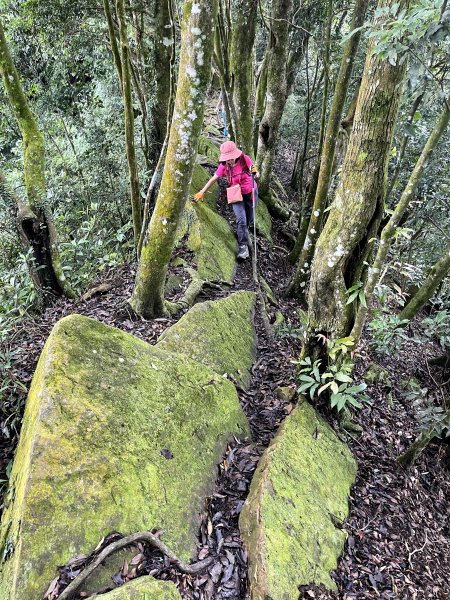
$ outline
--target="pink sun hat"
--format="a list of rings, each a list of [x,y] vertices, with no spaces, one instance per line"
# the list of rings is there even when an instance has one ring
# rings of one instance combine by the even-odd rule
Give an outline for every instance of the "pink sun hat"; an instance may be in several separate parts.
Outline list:
[[[235,159],[241,156],[242,152],[241,150],[237,148],[236,144],[232,141],[225,141],[220,147],[220,153],[219,162],[226,162],[224,161]]]

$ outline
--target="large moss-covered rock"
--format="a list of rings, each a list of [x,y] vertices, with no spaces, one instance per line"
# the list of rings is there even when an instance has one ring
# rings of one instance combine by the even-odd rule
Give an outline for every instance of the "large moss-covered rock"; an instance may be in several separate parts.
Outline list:
[[[234,275],[236,260],[237,242],[228,222],[213,210],[204,202],[194,202],[188,201],[179,227],[177,231],[177,237],[178,243],[183,242],[189,250],[195,253],[198,273],[201,279],[211,281],[217,281],[231,283]]]
[[[201,190],[209,180],[211,176],[207,170],[197,162],[194,166],[190,187],[190,195],[192,196]],[[218,192],[217,186],[212,186],[206,193],[204,198],[202,202],[207,204],[210,208],[215,209]]]
[[[230,435],[249,434],[248,426],[232,384],[210,369],[185,357],[155,348],[130,335],[82,316],[72,315],[61,320],[54,328],[42,352],[28,398],[20,440],[10,480],[11,484],[0,532],[0,556],[4,557],[0,577],[0,600],[39,600],[56,573],[57,565],[65,564],[72,556],[92,551],[102,537],[115,529],[125,534],[155,527],[164,529],[163,539],[179,555],[188,561],[194,547],[204,498],[213,487],[218,462]]]
[[[180,600],[181,596],[173,582],[157,580],[152,577],[145,576],[132,581],[106,594],[92,596],[98,600]]]
[[[198,153],[204,156],[209,160],[212,165],[217,165],[219,161],[220,153],[219,147],[211,138],[201,135],[199,139],[198,148]]]
[[[330,575],[343,548],[346,533],[334,525],[344,520],[348,511],[348,495],[356,474],[356,464],[348,449],[308,403],[304,402],[293,410],[281,426],[276,436],[261,458],[251,484],[249,495],[244,505],[240,519],[241,534],[249,552],[249,576],[252,600],[270,599],[283,600],[298,598],[298,586],[310,583],[320,583],[330,588],[335,587]]]
[[[257,229],[260,235],[271,241],[271,232],[272,224],[270,215],[267,207],[265,203],[260,200],[257,205],[256,212],[256,223]]]
[[[255,296],[254,292],[239,292],[217,301],[208,301],[196,305],[175,324],[164,332],[160,337],[157,347],[167,350],[182,353],[210,367],[219,374],[231,374],[243,388],[250,383],[250,374],[249,370],[253,363],[256,351],[256,338],[253,322]]]

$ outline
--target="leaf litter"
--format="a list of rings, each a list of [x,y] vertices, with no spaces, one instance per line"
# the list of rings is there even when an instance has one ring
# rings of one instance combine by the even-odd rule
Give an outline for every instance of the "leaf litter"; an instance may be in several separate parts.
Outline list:
[[[337,586],[337,592],[314,586],[301,586],[299,597],[319,600],[393,598],[418,600],[450,598],[450,535],[449,512],[450,484],[443,445],[431,444],[409,472],[399,468],[394,458],[414,439],[415,412],[401,394],[401,379],[413,375],[423,379],[431,389],[435,385],[426,372],[423,351],[411,345],[385,361],[393,386],[393,402],[389,397],[383,384],[372,385],[368,390],[373,402],[355,415],[354,420],[364,428],[360,436],[339,431],[334,417],[322,402],[316,407],[347,442],[358,460],[359,470],[349,503],[349,517],[342,526],[348,535],[343,554],[332,576]],[[252,440],[232,440],[219,466],[215,491],[206,501],[197,546],[197,560],[213,555],[215,561],[203,574],[192,576],[179,573],[161,553],[140,543],[135,554],[114,576],[109,590],[144,574],[174,581],[184,599],[247,599],[249,595],[247,572],[248,555],[240,539],[238,519],[260,456],[273,437],[282,419],[292,411],[294,404],[277,396],[277,386],[293,386],[295,382],[293,359],[299,354],[299,338],[290,334],[269,339],[257,312],[258,355],[252,370],[252,383],[247,391],[238,390],[241,403],[250,423]],[[0,426],[4,431],[14,416],[16,423],[0,441],[0,479],[7,479],[6,472],[17,444],[24,401],[41,349],[54,324],[62,317],[75,312],[89,316],[133,334],[150,343],[155,343],[160,334],[176,320],[163,318],[147,321],[136,317],[126,307],[134,282],[134,267],[126,265],[106,274],[101,282],[93,282],[92,287],[114,279],[115,286],[101,294],[78,300],[60,300],[38,317],[28,317],[9,334],[7,349],[16,348],[19,358],[8,373],[9,378],[19,382],[0,409]],[[271,249],[266,241],[258,239],[258,256],[264,277],[280,299],[280,306],[292,333],[299,325],[295,303],[281,297],[290,269],[284,256]],[[198,301],[223,297],[234,291],[254,288],[251,266],[249,261],[238,266],[235,282],[231,287],[209,286],[202,291]],[[56,600],[60,592],[94,555],[74,557],[60,569],[59,577],[50,583],[46,597]],[[364,342],[357,370],[360,374],[373,358]],[[274,244],[280,248],[286,243],[275,226]],[[187,253],[177,252],[188,262],[193,258]],[[183,294],[182,285],[173,296],[175,300]],[[274,307],[270,307],[270,320],[275,321]],[[170,460],[170,449],[163,449],[164,455]],[[107,535],[101,547],[112,539]]]

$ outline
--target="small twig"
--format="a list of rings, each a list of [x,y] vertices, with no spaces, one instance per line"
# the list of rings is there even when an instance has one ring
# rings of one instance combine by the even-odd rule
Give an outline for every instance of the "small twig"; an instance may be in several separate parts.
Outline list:
[[[102,550],[98,556],[76,577],[62,593],[57,600],[71,600],[75,593],[96,568],[109,556],[115,552],[125,547],[134,545],[138,542],[145,542],[153,546],[159,550],[170,559],[181,572],[188,574],[196,574],[208,567],[215,558],[212,556],[193,564],[189,565],[177,557],[172,550],[165,545],[159,538],[147,530],[130,535],[110,544]]]
[[[276,18],[266,15],[265,16],[261,10],[261,15],[263,16],[263,20],[267,19],[271,21],[282,22],[286,22],[290,25],[289,26],[297,30],[303,31],[304,32],[314,39],[315,39],[315,36],[311,32],[304,28],[298,25],[297,25],[286,19],[280,18]]]
[[[415,553],[423,551],[423,550],[428,543],[429,543],[428,540],[426,530],[425,533],[425,541],[422,547],[421,548],[417,548],[409,553],[408,558],[408,562],[412,568],[411,559],[412,557]]]
[[[450,240],[450,236],[446,233],[444,229],[440,227],[438,223],[437,223],[430,217],[426,215],[424,215],[425,220],[427,220],[428,221],[442,233],[446,239]]]
[[[270,31],[270,27],[267,25],[263,11],[261,0],[259,0],[258,5],[259,3],[259,8],[262,21],[264,26],[267,30],[268,31]]]

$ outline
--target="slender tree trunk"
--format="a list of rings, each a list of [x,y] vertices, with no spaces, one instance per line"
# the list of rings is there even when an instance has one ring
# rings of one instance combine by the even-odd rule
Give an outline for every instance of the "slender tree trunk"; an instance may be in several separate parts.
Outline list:
[[[414,197],[425,168],[432,154],[448,125],[450,118],[450,109],[446,105],[428,139],[412,172],[407,185],[403,192],[402,196],[387,224],[382,230],[380,242],[374,262],[370,270],[364,290],[366,305],[360,305],[358,310],[353,328],[351,334],[355,339],[355,343],[359,340],[370,305],[375,287],[379,280],[381,271],[384,264],[393,240],[397,228],[404,214]]]
[[[154,147],[152,151],[152,163],[156,164],[167,133],[167,124],[171,119],[171,109],[173,105],[171,98],[172,91],[171,80],[173,64],[172,57],[175,40],[175,28],[173,14],[174,13],[173,0],[155,0],[155,7],[154,16],[155,22],[154,55],[154,59],[156,78],[156,100],[152,115],[153,119],[154,127],[152,134]]]
[[[205,98],[210,77],[213,39],[210,33],[214,27],[217,9],[217,0],[186,0],[184,5],[179,72],[175,106],[161,186],[149,226],[148,234],[144,240],[134,290],[130,302],[133,309],[140,315],[150,318],[165,313],[164,286],[167,270],[175,239],[176,230],[183,211],[188,194],[203,118]]]
[[[227,114],[229,135],[233,139],[237,140],[238,121],[239,121],[236,108],[234,101],[233,86],[233,78],[230,69],[230,39],[232,34],[231,13],[230,3],[225,0],[219,0],[219,7],[214,39],[215,47],[214,55],[216,64],[220,75],[222,94],[224,104]]]
[[[253,94],[254,54],[253,50],[255,38],[257,9],[258,5],[257,0],[237,0],[233,5],[232,15],[233,19],[230,40],[230,74],[232,81],[233,97],[237,119],[235,135],[237,145],[247,154],[253,155],[252,136],[252,114],[251,105]]]
[[[138,172],[138,166],[136,156],[134,134],[134,120],[130,56],[129,46],[125,13],[124,0],[116,0],[116,9],[119,26],[120,49],[122,72],[122,93],[124,105],[125,136],[126,142],[126,150],[129,173],[131,205],[135,248],[138,246],[142,223],[140,192]]]
[[[308,299],[309,329],[304,352],[311,353],[318,342],[316,336],[320,332],[331,338],[350,334],[352,310],[347,303],[347,289],[353,285],[352,259],[355,251],[359,251],[361,242],[368,243],[367,234],[379,206],[383,204],[386,180],[388,158],[401,92],[406,63],[393,65],[373,53],[373,41],[368,49],[357,105],[353,128],[342,170],[341,178],[328,219],[318,241],[311,273],[311,282]],[[393,2],[380,2],[379,7],[389,7]],[[407,5],[404,0],[397,9],[401,10]]]
[[[411,136],[407,131],[403,137],[394,172],[391,180],[388,186],[387,194],[386,195],[386,199],[389,199],[398,178],[407,146]],[[425,94],[423,91],[414,101],[412,107],[407,120],[408,125],[412,124],[415,113],[416,113]]]
[[[120,52],[117,42],[115,29],[114,22],[110,5],[109,0],[103,0],[103,5],[107,23],[109,39],[114,62],[117,72],[119,80],[120,86],[120,90],[122,96],[123,93],[122,66]]]
[[[266,108],[259,129],[257,156],[257,162],[261,175],[259,183],[259,192],[262,199],[267,205],[271,213],[275,216],[287,220],[289,212],[277,203],[270,191],[270,187],[275,150],[279,127],[287,97],[287,69],[289,22],[291,17],[293,6],[292,0],[274,0],[272,5],[271,24],[268,64],[266,103]]]
[[[257,82],[256,93],[253,117],[253,123],[252,127],[253,129],[252,140],[254,153],[256,154],[257,150],[259,126],[265,110],[267,85],[268,63],[268,52],[266,51],[264,55],[259,74],[259,77]]]
[[[399,319],[403,320],[404,319],[411,320],[428,301],[434,294],[440,284],[447,275],[450,269],[450,244],[448,244],[439,260],[432,266],[424,283],[409,301],[399,314]]]
[[[0,71],[8,98],[22,135],[24,150],[24,177],[28,203],[18,205],[18,220],[22,238],[27,240],[28,247],[32,249],[33,263],[31,275],[43,304],[47,304],[52,297],[64,295],[71,297],[75,295],[64,275],[58,251],[56,233],[51,213],[46,200],[45,159],[45,143],[36,119],[30,108],[9,50],[1,21],[0,22]]]
[[[308,234],[303,243],[293,284],[290,291],[300,299],[304,300],[304,292],[308,278],[310,265],[315,251],[315,245],[321,230],[332,175],[336,145],[344,106],[353,66],[360,40],[361,32],[357,32],[345,44],[326,129],[323,147],[320,158],[320,167],[317,187],[308,228]],[[357,0],[355,5],[350,30],[361,27],[364,22],[368,4],[368,0]]]

